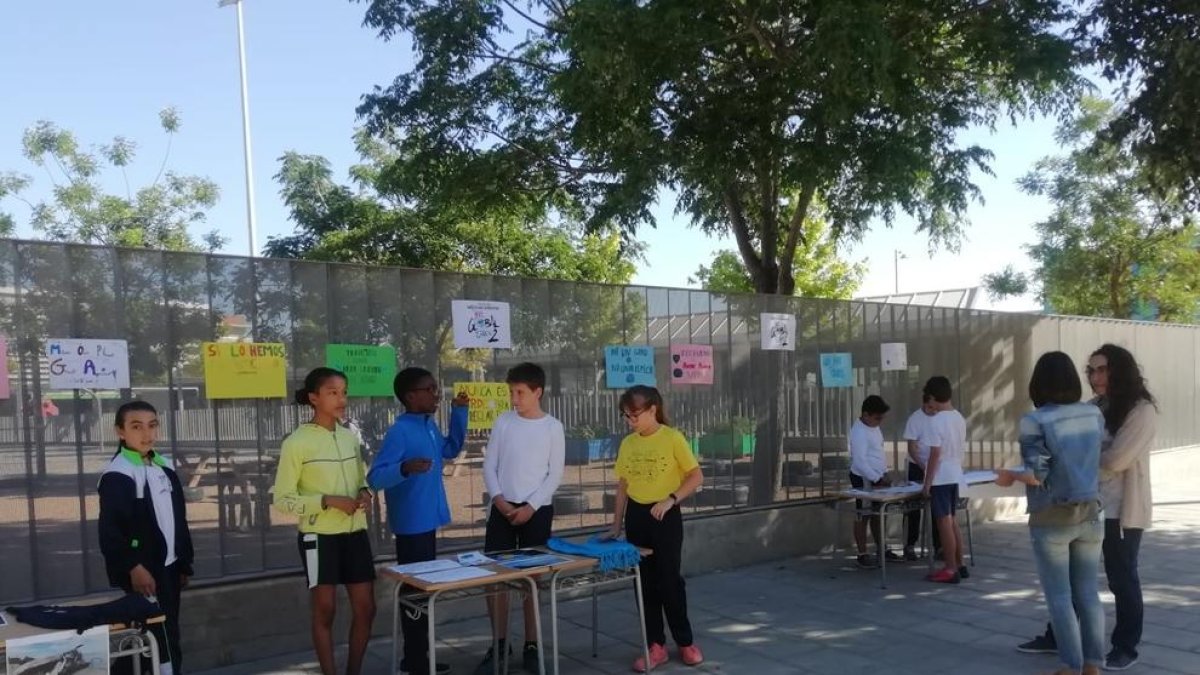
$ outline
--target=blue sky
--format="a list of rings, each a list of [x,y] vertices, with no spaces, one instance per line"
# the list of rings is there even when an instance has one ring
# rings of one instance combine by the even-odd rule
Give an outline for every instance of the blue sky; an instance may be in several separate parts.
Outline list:
[[[16,169],[34,176],[36,196],[49,182],[19,154],[22,130],[43,118],[75,131],[84,144],[100,144],[119,134],[139,142],[139,158],[130,177],[134,184],[152,179],[166,144],[157,124],[160,108],[177,106],[184,124],[173,145],[170,167],[179,172],[209,176],[221,186],[222,197],[203,230],[218,229],[230,239],[226,251],[241,254],[247,251],[235,9],[217,7],[217,0],[111,0],[107,2],[6,2],[0,12],[0,86],[7,104],[0,107],[0,170]],[[259,242],[293,230],[273,179],[281,154],[290,150],[327,156],[341,177],[356,159],[351,138],[359,97],[375,85],[386,85],[412,62],[407,40],[385,43],[361,25],[364,5],[342,0],[244,0]],[[845,255],[868,262],[870,270],[860,294],[884,294],[893,291],[893,251],[900,250],[908,257],[900,262],[901,291],[977,286],[980,276],[1009,262],[1028,267],[1021,245],[1033,240],[1031,225],[1049,211],[1045,201],[1021,194],[1013,184],[1040,156],[1054,151],[1052,122],[1037,119],[991,133],[974,129],[963,138],[994,150],[993,177],[977,177],[987,203],[971,208],[972,225],[960,253],[928,255],[926,242],[904,218],[891,231],[879,226]],[[698,264],[732,243],[708,238],[673,216],[673,203],[660,203],[655,212],[659,226],[642,230],[648,250],[635,281],[654,285],[684,286]],[[1027,298],[1001,304],[1003,309],[1029,309],[1037,303]],[[11,200],[0,206],[24,222],[28,213]],[[18,235],[34,236],[26,226]]]

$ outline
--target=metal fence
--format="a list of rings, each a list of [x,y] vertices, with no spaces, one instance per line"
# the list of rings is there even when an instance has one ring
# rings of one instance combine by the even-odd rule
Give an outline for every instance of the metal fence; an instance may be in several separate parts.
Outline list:
[[[568,429],[570,465],[556,501],[556,529],[596,527],[608,520],[614,483],[612,453],[623,426],[615,406],[618,392],[604,388],[603,347],[617,343],[653,345],[672,421],[690,437],[706,471],[704,489],[684,507],[692,515],[821,498],[844,485],[847,463],[844,437],[863,395],[879,392],[896,410],[885,424],[894,466],[904,466],[900,434],[907,411],[918,405],[921,383],[935,373],[950,376],[970,430],[969,466],[992,468],[1013,456],[1016,419],[1028,407],[1024,386],[1038,353],[1061,348],[1080,361],[1105,340],[1123,343],[1139,354],[1162,405],[1161,446],[1192,445],[1200,434],[1195,412],[1200,331],[1183,327],[866,303],[718,294],[684,289],[608,286],[362,266],[0,240],[0,330],[7,336],[10,395],[0,408],[0,602],[72,595],[107,587],[97,543],[95,485],[113,449],[112,414],[121,399],[136,396],[157,403],[163,423],[161,448],[173,457],[183,476],[201,579],[218,579],[297,567],[294,524],[269,508],[269,490],[281,441],[304,413],[282,400],[209,401],[205,396],[199,343],[213,339],[282,342],[287,346],[292,385],[323,360],[326,343],[392,344],[402,365],[423,365],[435,372],[445,387],[468,380],[501,381],[508,366],[527,359],[543,364],[549,375],[546,406]],[[47,338],[122,338],[130,344],[131,392],[49,391],[44,354]],[[485,510],[481,464],[485,436],[472,435],[463,457],[445,472],[454,521],[441,535],[447,546],[479,542]],[[452,348],[450,301],[463,298],[510,302],[514,350],[458,352]],[[716,359],[713,386],[671,386],[667,377],[670,344],[711,344]],[[795,314],[799,339],[794,352],[761,351],[758,320],[763,311]],[[393,399],[353,399],[350,413],[362,426],[371,451],[399,410]],[[817,365],[822,352],[851,352],[856,385],[843,389],[821,388]],[[879,351],[882,342],[907,342],[909,370],[882,372]],[[372,525],[377,554],[392,547],[377,513]]]

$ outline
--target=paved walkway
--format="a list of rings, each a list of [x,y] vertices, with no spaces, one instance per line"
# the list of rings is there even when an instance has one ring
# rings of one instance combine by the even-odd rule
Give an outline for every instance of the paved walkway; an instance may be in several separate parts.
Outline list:
[[[1041,631],[1047,614],[1038,588],[1024,521],[1003,521],[976,528],[978,563],[971,578],[958,586],[939,586],[923,581],[924,563],[891,567],[888,590],[879,589],[877,572],[855,570],[848,560],[812,557],[706,575],[689,581],[690,613],[707,662],[695,670],[673,662],[656,673],[696,672],[764,675],[949,674],[991,675],[1049,672],[1057,664],[1052,656],[1019,654],[1012,647]],[[1146,625],[1141,664],[1126,672],[1133,674],[1200,674],[1200,503],[1156,506],[1156,528],[1145,536],[1142,553],[1142,572],[1146,598]],[[600,658],[590,656],[590,604],[581,600],[564,605],[562,662],[564,674],[626,673],[636,650],[637,622],[630,594],[601,597]],[[445,625],[439,652],[459,674],[470,674],[486,647],[486,622],[475,620]],[[253,673],[317,673],[312,654],[304,653],[211,671],[206,675],[243,675]],[[380,640],[372,644],[367,672],[387,673],[390,641]],[[1103,594],[1111,628],[1112,596]]]

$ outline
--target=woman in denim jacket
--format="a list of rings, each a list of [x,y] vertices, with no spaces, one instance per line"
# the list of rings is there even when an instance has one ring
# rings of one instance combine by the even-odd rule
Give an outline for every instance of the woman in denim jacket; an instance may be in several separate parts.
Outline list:
[[[1104,428],[1103,416],[1097,406],[1082,402],[1082,384],[1073,361],[1063,352],[1044,353],[1035,366],[1029,386],[1030,397],[1036,409],[1021,418],[1019,438],[1024,470],[998,470],[997,485],[1008,486],[1020,481],[1026,485],[1030,532],[1038,571],[1050,614],[1062,667],[1053,675],[1097,675],[1104,660],[1104,613],[1099,597],[1098,580],[1101,546],[1104,534],[1099,499],[1100,452]]]

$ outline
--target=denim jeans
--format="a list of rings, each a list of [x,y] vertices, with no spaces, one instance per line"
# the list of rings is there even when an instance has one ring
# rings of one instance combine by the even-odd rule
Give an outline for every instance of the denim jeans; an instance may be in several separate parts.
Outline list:
[[[1106,519],[1105,524],[1105,536],[1103,545],[1105,569],[1109,587],[1115,596],[1116,622],[1112,635],[1112,647],[1136,658],[1138,654],[1137,648],[1142,636],[1143,618],[1143,599],[1138,570],[1138,558],[1143,529],[1121,528],[1119,519]]]
[[[1104,664],[1104,613],[1099,596],[1098,579],[1101,547],[1104,533],[1101,519],[1068,526],[1030,526],[1032,545],[1040,579],[1049,610],[1060,659],[1065,666],[1078,671],[1086,664],[1099,665]]]

